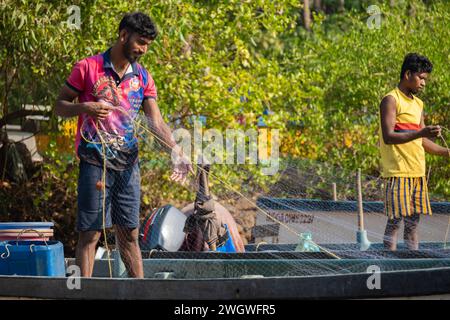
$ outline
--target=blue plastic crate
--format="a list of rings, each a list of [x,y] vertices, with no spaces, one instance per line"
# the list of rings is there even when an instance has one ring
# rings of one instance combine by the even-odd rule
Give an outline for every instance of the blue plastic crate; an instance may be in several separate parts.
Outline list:
[[[65,277],[65,269],[64,252],[62,243],[57,241],[4,241],[0,243],[0,275],[20,275]]]

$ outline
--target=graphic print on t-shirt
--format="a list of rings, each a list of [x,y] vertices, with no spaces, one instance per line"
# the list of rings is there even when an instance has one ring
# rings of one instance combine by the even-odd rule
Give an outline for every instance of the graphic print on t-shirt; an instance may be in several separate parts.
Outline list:
[[[75,144],[75,148],[80,159],[98,166],[106,165],[109,169],[124,170],[134,165],[138,159],[137,130],[136,120],[141,106],[146,99],[157,99],[157,92],[154,80],[149,72],[142,66],[136,62],[132,63],[122,78],[117,75],[111,62],[110,55],[111,47],[107,51],[78,61],[74,66],[70,75],[66,81],[67,86],[79,94],[78,99],[80,103],[89,102],[101,102],[109,105],[114,108],[106,119],[98,122],[92,117],[85,113],[79,114]]]
[[[113,108],[107,118],[103,120],[95,120],[91,117],[86,117],[81,130],[85,141],[80,143],[82,147],[80,151],[83,156],[92,162],[98,163],[104,156],[110,167],[124,168],[134,163],[135,158],[134,154],[137,150],[137,140],[134,134],[135,133],[133,120],[136,110],[130,110],[130,105],[125,105],[128,99],[123,99],[124,94],[120,86],[116,86],[115,82],[111,76],[104,76],[99,78],[93,87],[92,94],[97,101],[110,106]],[[139,90],[139,86],[130,86],[130,90],[135,89]]]

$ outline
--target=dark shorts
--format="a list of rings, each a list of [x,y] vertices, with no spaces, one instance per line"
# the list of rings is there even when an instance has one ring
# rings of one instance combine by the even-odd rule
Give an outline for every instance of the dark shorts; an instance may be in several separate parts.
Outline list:
[[[111,169],[107,169],[106,176],[106,187],[105,220],[103,213],[103,188],[97,184],[103,180],[103,168],[80,160],[78,186],[78,204],[77,231],[89,231],[102,230],[104,224],[105,228],[109,228],[115,225],[134,229],[139,227],[140,195],[140,176],[139,163],[124,171],[119,171]]]

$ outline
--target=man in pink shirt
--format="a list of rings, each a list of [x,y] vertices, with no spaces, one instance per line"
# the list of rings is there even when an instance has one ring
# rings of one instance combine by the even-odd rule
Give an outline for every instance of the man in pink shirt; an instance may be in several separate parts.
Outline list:
[[[81,163],[78,184],[78,204],[77,227],[79,238],[76,250],[76,263],[81,269],[81,276],[86,277],[92,276],[96,244],[100,237],[103,227],[115,227],[121,257],[130,276],[140,278],[144,276],[140,249],[138,243],[140,197],[140,178],[135,120],[142,105],[151,130],[171,149],[181,154],[172,136],[170,129],[164,121],[156,102],[157,94],[154,80],[148,71],[137,62],[138,58],[147,52],[148,47],[157,36],[157,28],[149,16],[139,12],[125,14],[119,25],[119,36],[115,44],[104,53],[83,59],[77,62],[61,91],[55,105],[55,114],[64,117],[78,116],[78,123],[76,139],[76,151]],[[188,172],[193,170],[186,157],[182,156],[183,160],[176,163],[171,178],[175,181],[184,181]],[[103,218],[103,201],[105,201],[106,216]],[[102,184],[105,166],[106,184]],[[103,200],[103,189],[107,199]],[[74,103],[76,97],[78,102]]]

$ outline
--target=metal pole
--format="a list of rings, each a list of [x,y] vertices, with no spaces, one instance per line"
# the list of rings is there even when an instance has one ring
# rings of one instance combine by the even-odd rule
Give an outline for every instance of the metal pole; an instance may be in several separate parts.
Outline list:
[[[357,182],[358,202],[358,225],[359,231],[360,231],[364,230],[364,226],[363,209],[362,190],[361,177],[361,170],[359,167],[357,174]]]
[[[333,200],[336,201],[337,201],[337,188],[336,183],[334,183],[332,184],[333,192]]]

